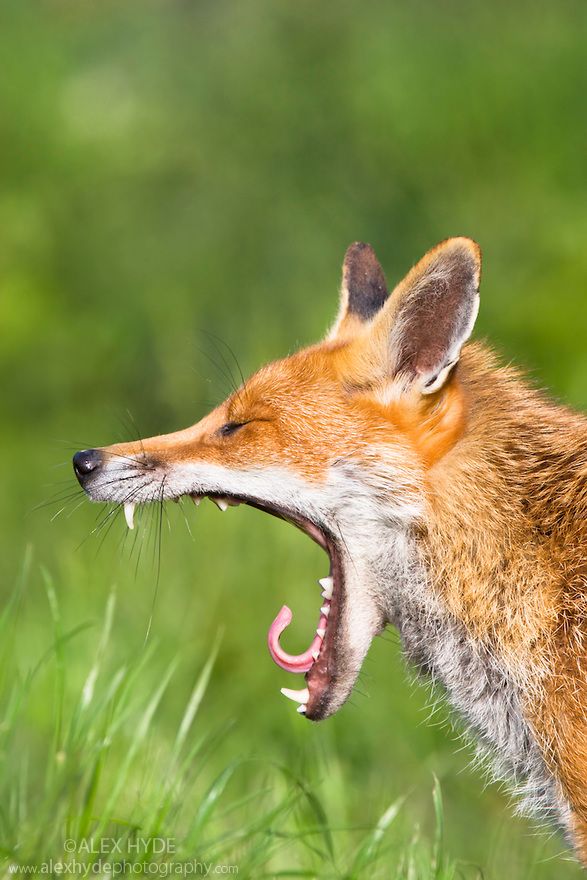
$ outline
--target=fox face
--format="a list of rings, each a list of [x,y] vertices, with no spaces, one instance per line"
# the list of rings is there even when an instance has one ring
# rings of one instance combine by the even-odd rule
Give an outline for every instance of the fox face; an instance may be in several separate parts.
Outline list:
[[[408,583],[411,569],[420,562],[414,532],[425,517],[427,472],[456,444],[465,423],[466,401],[455,367],[477,316],[480,254],[476,243],[460,237],[439,244],[422,259],[390,294],[381,268],[369,245],[353,244],[345,256],[338,318],[323,342],[261,368],[221,405],[190,428],[162,436],[75,453],[73,462],[77,478],[91,499],[122,504],[131,529],[135,505],[189,496],[197,503],[207,496],[221,508],[244,503],[291,522],[324,549],[329,561],[329,574],[321,580],[322,596],[314,634],[306,653],[290,656],[282,647],[279,638],[291,619],[291,611],[284,605],[268,631],[270,656],[284,669],[306,675],[303,689],[282,691],[299,703],[298,712],[315,721],[334,713],[349,696],[373,637],[394,619],[398,585]]]

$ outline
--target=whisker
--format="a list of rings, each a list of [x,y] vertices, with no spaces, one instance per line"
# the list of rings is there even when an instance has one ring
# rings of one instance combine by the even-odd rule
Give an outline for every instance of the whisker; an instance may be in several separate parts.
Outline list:
[[[127,408],[124,415],[117,413],[117,418],[122,426],[125,435],[122,442],[127,443],[129,435],[134,439],[130,442],[138,442],[140,446],[140,451],[137,456],[129,458],[135,462],[138,458],[144,462],[148,459],[141,434],[133,417],[131,411]],[[125,457],[123,453],[111,452],[113,456]]]
[[[166,479],[165,475],[162,480],[160,489],[159,506],[158,536],[157,557],[157,567],[156,584],[158,589],[160,576],[161,564],[162,531],[164,504],[164,490]]]
[[[78,510],[80,506],[86,502],[85,494],[72,509],[67,513],[67,518],[71,518],[71,517],[76,510]],[[68,506],[68,504],[64,504],[50,519],[49,522],[54,522],[60,515]],[[72,503],[73,499],[70,499],[70,503]]]
[[[52,498],[42,502],[32,507],[28,512],[30,514],[49,506],[63,503],[68,500],[77,498],[80,492],[85,493],[81,487],[74,488],[70,485],[68,489],[64,488],[58,491]],[[101,484],[103,487],[128,480],[136,478],[137,474],[133,474],[126,477],[116,477]],[[122,468],[120,469],[114,469],[111,473],[128,473],[129,468]]]
[[[89,444],[83,441],[68,440],[68,442],[62,439],[52,438],[49,441],[51,444],[74,451],[83,450],[87,449],[96,448],[91,444]]]
[[[42,502],[32,507],[26,514],[29,515],[42,509],[60,504],[66,504],[78,498],[81,493],[85,495],[80,487],[79,489],[70,491],[66,493],[62,492],[58,493],[58,496],[44,502]]]
[[[211,355],[202,348],[198,346],[199,353],[205,356],[221,375],[227,383],[231,391],[238,394],[238,390],[234,381],[234,378],[219,364],[215,360]]]
[[[96,534],[100,531],[119,509],[123,505],[129,501],[134,497],[149,484],[150,480],[145,480],[142,484],[132,489],[120,502],[112,503],[109,510],[104,514],[99,514],[100,519],[94,527],[84,539],[80,543],[76,548],[77,551],[92,535]]]
[[[95,531],[97,533],[101,531],[102,533],[94,556],[97,557],[102,547],[116,520],[115,514],[118,512],[119,507],[117,504],[110,512],[109,514],[101,524]],[[106,526],[107,521],[108,525]]]
[[[139,514],[139,519],[135,536],[131,550],[131,558],[136,546],[138,547],[135,567],[134,575],[135,581],[138,576],[139,565],[145,540],[145,535],[143,527],[142,529],[143,512],[146,516],[146,511],[144,507],[141,507]],[[137,534],[141,531],[141,537]]]
[[[218,337],[206,330],[200,331],[204,333],[213,344],[217,353],[220,357],[226,372],[230,378],[230,382],[237,397],[240,401],[240,391],[238,387],[231,367],[229,363],[220,348],[217,342],[221,342],[226,348],[230,347]],[[242,382],[244,386],[244,379]]]
[[[113,451],[108,450],[105,454],[105,458],[117,458],[122,460],[127,461],[135,465],[137,464],[137,460],[136,456],[129,456],[119,452]],[[143,447],[141,453],[145,458],[144,452],[144,448]],[[141,443],[142,447],[142,441],[138,441]]]
[[[131,411],[128,408],[126,411],[131,421],[131,423],[138,438],[140,445],[141,449],[141,453],[145,459],[146,457],[146,453],[144,447],[142,435],[134,418]]]
[[[131,491],[120,504],[115,505],[114,507],[97,527],[92,531],[97,533],[103,529],[109,519],[111,519],[101,538],[96,551],[96,556],[102,547],[107,536],[116,520],[114,516],[124,504],[132,501],[137,495],[148,483],[146,482]]]
[[[154,617],[154,611],[158,595],[160,579],[161,555],[162,529],[163,500],[166,477],[164,476],[161,483],[159,495],[158,537],[157,572],[152,604],[144,640],[145,644],[148,642]]]
[[[193,542],[194,536],[191,529],[190,523],[185,511],[182,498],[180,498],[179,503],[179,507],[185,523],[189,534]]]
[[[359,573],[358,572],[357,568],[354,562],[352,555],[351,555],[346,541],[343,534],[338,520],[335,520],[336,526],[341,540],[344,545],[348,555],[350,561],[355,569],[355,572]]]
[[[243,389],[245,388],[246,382],[239,362],[231,346],[223,339],[210,332],[211,331],[202,330],[206,335],[224,346],[232,358],[236,366],[241,382]]]

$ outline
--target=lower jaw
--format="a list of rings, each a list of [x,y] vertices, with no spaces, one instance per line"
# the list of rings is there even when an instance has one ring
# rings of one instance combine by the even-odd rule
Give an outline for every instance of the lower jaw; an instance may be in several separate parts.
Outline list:
[[[335,693],[336,689],[339,646],[338,639],[339,625],[344,603],[343,573],[338,551],[328,539],[323,546],[330,558],[330,572],[328,578],[319,582],[325,591],[321,596],[326,607],[321,607],[321,614],[313,644],[302,658],[311,656],[313,648],[318,648],[309,667],[296,669],[286,664],[282,664],[270,649],[270,653],[276,664],[288,671],[304,673],[306,687],[298,689],[281,688],[281,693],[298,704],[297,711],[310,720],[318,721],[332,714],[331,705],[337,704]]]
[[[320,618],[317,633],[322,635],[314,647],[318,654],[311,666],[297,670],[283,666],[288,672],[305,672],[306,687],[298,691],[283,688],[282,693],[298,703],[298,711],[309,719],[317,721],[333,713],[329,706],[345,700],[337,701],[333,691],[336,679],[336,660],[335,651],[336,637],[343,599],[343,573],[338,550],[333,539],[311,521],[259,503],[254,498],[213,495],[209,496],[190,494],[197,506],[204,497],[208,497],[223,511],[230,506],[236,506],[243,503],[285,520],[299,528],[328,554],[330,561],[330,572],[328,579],[333,585],[330,602],[326,601],[328,612]],[[126,503],[123,508],[128,528],[134,528],[134,504]],[[282,665],[272,652],[273,659],[278,665]]]
[[[304,715],[308,720],[315,721],[320,721],[332,714],[329,710],[331,702],[333,681],[323,683],[315,677],[310,680],[308,672],[306,678],[310,695]]]
[[[323,596],[323,605],[316,635],[309,649],[302,655],[293,657],[282,652],[280,646],[275,650],[277,638],[271,639],[273,628],[283,615],[287,613],[287,621],[291,620],[291,613],[287,607],[282,608],[269,632],[269,648],[272,658],[277,665],[291,673],[304,674],[306,687],[298,689],[282,688],[281,693],[298,704],[297,712],[312,720],[318,720],[326,714],[334,681],[334,673],[336,669],[336,658],[334,652],[341,602],[340,586],[332,592],[330,601]],[[283,624],[277,628],[278,636],[285,628]],[[324,586],[326,578],[320,584]],[[333,581],[329,575],[328,581]]]

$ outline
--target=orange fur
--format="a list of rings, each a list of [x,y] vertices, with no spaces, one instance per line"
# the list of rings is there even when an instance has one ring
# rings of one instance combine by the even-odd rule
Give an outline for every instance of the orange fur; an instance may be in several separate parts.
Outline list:
[[[431,470],[428,480],[429,528],[425,539],[434,574],[434,585],[454,615],[478,641],[488,643],[516,674],[525,698],[527,716],[546,759],[573,809],[572,824],[581,858],[587,862],[587,616],[587,421],[581,416],[550,403],[526,385],[512,369],[497,369],[493,357],[478,345],[465,348],[458,373],[471,400],[466,430],[455,446]]]

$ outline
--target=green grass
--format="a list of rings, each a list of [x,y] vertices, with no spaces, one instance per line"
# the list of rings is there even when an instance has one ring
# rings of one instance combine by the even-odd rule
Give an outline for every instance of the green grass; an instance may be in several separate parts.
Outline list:
[[[229,391],[214,335],[231,345],[245,372],[321,336],[336,312],[339,269],[346,246],[355,239],[372,242],[393,284],[428,247],[449,235],[469,234],[483,245],[484,263],[479,333],[572,405],[587,407],[587,229],[584,127],[587,5],[579,0],[409,3],[388,0],[294,3],[277,0],[124,0],[2,0],[0,7],[0,131],[2,162],[0,181],[0,480],[1,720],[0,847],[16,863],[58,854],[69,830],[78,838],[103,824],[107,836],[164,828],[187,853],[238,859],[242,875],[287,870],[333,875],[429,877],[437,870],[493,880],[571,880],[581,875],[560,837],[513,816],[509,796],[471,766],[472,753],[451,732],[445,707],[431,717],[428,689],[411,684],[392,631],[374,642],[355,695],[337,716],[320,725],[309,725],[278,693],[289,677],[270,662],[265,646],[267,627],[284,600],[295,610],[287,645],[303,646],[316,612],[316,579],[325,574],[322,554],[294,530],[255,511],[167,506],[159,551],[156,516],[143,512],[131,537],[119,512],[96,529],[105,512],[78,495],[69,460],[75,449],[179,428],[194,422]],[[210,678],[191,725],[181,723],[203,684]],[[432,795],[436,777],[443,793],[442,823]],[[394,819],[382,837],[376,827],[382,816]],[[442,824],[442,864],[436,835]]]
[[[7,876],[32,869],[58,875],[60,864],[79,874],[93,872],[166,876],[182,870],[192,873],[214,870],[246,877],[396,878],[400,880],[442,880],[487,876],[480,866],[448,848],[441,785],[430,770],[424,774],[419,798],[429,802],[429,820],[423,830],[414,819],[414,791],[391,785],[383,811],[380,790],[376,797],[351,779],[344,757],[331,742],[327,752],[307,742],[302,758],[294,751],[259,747],[244,751],[239,712],[211,710],[217,673],[228,638],[227,633],[208,636],[199,665],[177,653],[166,656],[157,640],[149,636],[140,644],[122,649],[112,643],[121,612],[116,591],[111,591],[99,619],[69,626],[64,618],[59,588],[44,569],[37,574],[29,550],[20,579],[0,619],[0,643],[2,647],[0,722],[0,864]],[[31,582],[37,579],[43,591],[42,601],[44,639],[26,649],[32,665],[20,662],[22,633],[27,631]],[[550,877],[542,845],[519,876]],[[507,850],[502,864],[515,864],[511,850]],[[172,696],[180,681],[182,696]],[[296,715],[294,724],[308,726]]]
[[[393,826],[399,822],[404,799],[396,799],[373,824],[369,816],[360,824],[334,825],[327,805],[337,795],[328,784],[328,770],[316,761],[314,782],[286,765],[262,756],[237,756],[217,774],[213,757],[219,739],[232,735],[230,723],[215,728],[205,716],[206,692],[221,642],[216,640],[176,721],[177,727],[167,742],[157,734],[157,719],[167,692],[173,686],[179,661],[159,671],[160,680],[154,690],[146,679],[146,671],[156,663],[157,645],[153,642],[128,656],[124,665],[112,667],[108,660],[116,600],[114,592],[109,596],[101,632],[89,634],[87,626],[64,629],[56,588],[45,573],[47,602],[52,624],[52,642],[25,676],[10,666],[20,625],[18,614],[21,592],[15,592],[0,621],[0,633],[7,662],[3,667],[4,686],[0,831],[2,865],[9,875],[62,863],[77,872],[115,873],[133,869],[133,873],[167,875],[183,867],[192,874],[213,865],[247,878],[268,876],[354,878],[366,876],[448,880],[457,876],[457,867],[443,853],[443,808],[438,782],[432,789],[437,828],[430,843],[414,832],[407,841],[392,836]],[[52,729],[43,744],[27,744],[29,716],[41,686],[45,702],[51,693]],[[81,638],[91,643],[95,654],[81,687],[72,687],[67,668]]]

